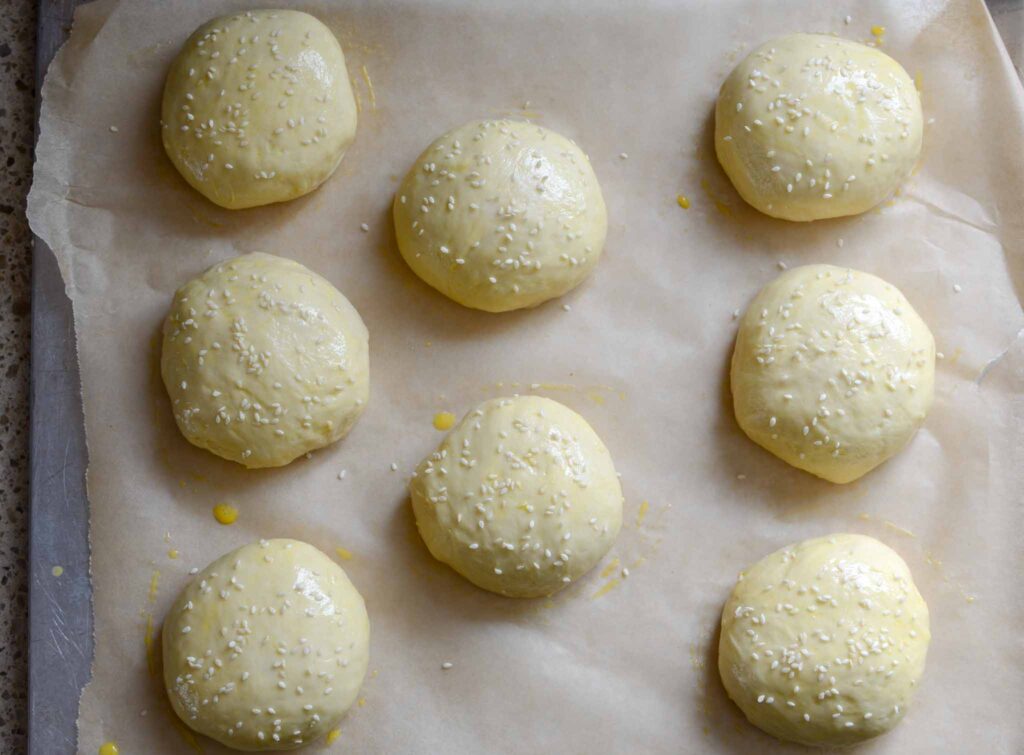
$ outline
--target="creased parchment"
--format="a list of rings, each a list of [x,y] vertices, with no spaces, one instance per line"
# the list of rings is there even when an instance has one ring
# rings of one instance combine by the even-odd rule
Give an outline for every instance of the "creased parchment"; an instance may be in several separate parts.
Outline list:
[[[365,753],[641,753],[791,751],[752,728],[726,699],[714,668],[717,618],[739,569],[784,544],[836,530],[880,537],[905,556],[931,609],[934,639],[916,705],[898,729],[861,753],[1020,753],[1024,747],[1022,483],[1024,479],[1024,159],[1024,94],[980,2],[649,2],[642,3],[303,2],[340,36],[361,107],[358,137],[335,176],[306,199],[236,213],[210,205],[175,173],[159,145],[158,108],[166,66],[188,33],[211,16],[252,5],[241,2],[105,0],[78,10],[74,32],[47,76],[30,220],[57,254],[75,310],[88,440],[96,643],[94,674],[81,702],[79,752],[113,739],[126,755],[188,752],[189,744],[174,727],[146,643],[191,569],[258,537],[293,537],[353,554],[343,565],[366,598],[372,626],[371,673],[332,750]],[[372,398],[348,439],[278,471],[249,471],[190,446],[178,433],[158,376],[158,331],[175,287],[216,261],[253,249],[294,257],[334,282],[359,309],[371,332]],[[746,440],[732,418],[726,368],[735,330],[732,313],[778,272],[777,262],[849,264],[898,284],[931,326],[941,351],[935,407],[907,451],[853,485],[835,486],[788,467]],[[484,593],[431,560],[415,531],[405,490],[406,476],[441,437],[430,423],[435,411],[464,412],[486,397],[519,392],[547,394],[583,413],[610,447],[627,494],[627,524],[605,566],[552,600],[515,601]],[[575,139],[589,153],[604,190],[611,220],[606,253],[592,278],[572,295],[534,310],[496,316],[460,308],[415,279],[395,250],[389,208],[397,181],[423,147],[444,130],[472,118],[512,114],[534,119]],[[711,143],[713,103],[720,83],[742,53],[769,37],[792,31],[832,31],[864,41],[873,25],[886,26],[884,46],[918,79],[928,121],[922,166],[894,201],[860,217],[802,225],[772,220],[744,206],[715,162]],[[223,501],[241,510],[235,526],[219,526],[209,512]]]

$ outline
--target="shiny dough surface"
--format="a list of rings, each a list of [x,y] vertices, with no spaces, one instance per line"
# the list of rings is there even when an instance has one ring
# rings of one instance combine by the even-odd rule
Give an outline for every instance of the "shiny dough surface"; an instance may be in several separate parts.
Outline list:
[[[255,10],[214,19],[202,25],[189,38],[169,69],[163,95],[161,129],[165,152],[188,183],[216,204],[232,210],[291,200],[314,190],[333,173],[356,134],[356,107],[341,47],[331,30],[310,14],[289,10]]]
[[[161,371],[179,429],[191,443],[250,468],[281,466],[306,453],[327,445],[346,435],[364,409],[369,396],[368,332],[357,311],[331,283],[293,260],[262,253],[252,253],[219,263],[177,290],[164,326]]]
[[[274,539],[246,545],[219,558],[193,577],[169,611],[162,629],[164,681],[171,704],[179,717],[191,728],[232,748],[247,751],[293,749],[321,737],[336,725],[355,700],[366,672],[368,660],[369,624],[364,601],[341,567],[313,546],[296,540]]]
[[[718,667],[727,692],[754,725],[781,739],[822,746],[852,745],[887,732],[904,717],[923,672],[930,638],[928,610],[903,559],[891,549],[874,538],[854,534],[836,534],[797,543],[772,553],[742,573],[722,613]]]
[[[533,395],[488,400],[466,415],[437,448],[418,467],[409,485],[418,529],[433,556],[484,589],[512,597],[547,596],[563,588],[593,568],[612,546],[622,524],[623,494],[608,450],[582,416],[557,402]]]
[[[887,198],[912,171],[921,152],[923,123],[920,99],[913,81],[899,63],[878,49],[833,36],[814,34],[794,34],[769,41],[751,52],[731,73],[721,87],[715,113],[715,149],[721,165],[744,200],[765,214],[788,220],[805,221],[863,213]]]
[[[832,482],[845,483],[859,478],[901,450],[919,429],[932,403],[934,390],[935,344],[930,330],[898,289],[874,275],[824,264],[790,269],[763,288],[741,318],[731,365],[731,385],[736,419],[749,438],[788,463]]]
[[[530,307],[560,296],[579,285],[591,272],[603,251],[607,228],[606,209],[601,190],[588,158],[576,144],[549,129],[517,120],[473,121],[442,135],[419,156],[396,193],[393,211],[397,240],[402,256],[416,274],[432,287],[464,306],[495,312]]]

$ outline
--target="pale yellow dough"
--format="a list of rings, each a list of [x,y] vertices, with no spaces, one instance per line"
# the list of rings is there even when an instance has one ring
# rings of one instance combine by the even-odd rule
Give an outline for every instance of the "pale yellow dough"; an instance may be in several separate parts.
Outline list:
[[[740,320],[730,373],[736,421],[752,440],[790,464],[838,484],[857,479],[901,450],[922,424],[933,400],[935,344],[929,329],[898,289],[871,274],[825,265],[811,265],[788,270],[762,289]]]
[[[213,19],[194,31],[167,72],[162,109],[162,133],[165,150],[177,169],[190,184],[216,204],[233,210],[290,200],[313,191],[332,174],[355,137],[356,108],[341,47],[332,32],[312,15],[292,10],[256,10]]]
[[[595,266],[603,250],[607,227],[606,208],[597,179],[585,154],[574,143],[552,131],[524,121],[473,121],[446,133],[427,148],[414,163],[395,196],[393,213],[398,244],[403,258],[423,281],[464,306],[495,312],[531,307],[562,295],[581,283]]]
[[[362,412],[369,397],[368,333],[357,311],[331,283],[294,261],[254,252],[216,265],[177,290],[164,329],[161,369],[178,427],[191,443],[251,468],[281,466],[304,454],[327,445],[346,435]]]
[[[930,637],[928,608],[914,584],[907,565],[893,550],[873,538],[852,534],[837,534],[798,543],[773,553],[743,572],[723,610],[718,666],[727,693],[755,726],[778,738],[818,746],[852,745],[888,732],[904,717],[923,673]]]
[[[418,467],[409,485],[418,529],[433,556],[484,589],[512,597],[549,596],[583,575],[603,559],[621,528],[623,495],[609,452],[583,417],[551,399],[532,396],[488,400],[466,415],[438,447]]]
[[[193,578],[170,609],[162,629],[164,683],[174,711],[189,727],[234,749],[252,751],[293,749],[315,740],[334,728],[356,699],[368,665],[369,622],[363,600],[340,566],[311,545],[294,540],[278,539],[246,545],[219,558]]]
[[[807,221],[862,213],[886,199],[913,170],[922,149],[922,114],[919,96],[913,81],[897,61],[875,48],[828,35],[794,34],[766,42],[737,65],[721,87],[715,113],[715,147],[721,165],[744,200],[765,214],[788,220]]]

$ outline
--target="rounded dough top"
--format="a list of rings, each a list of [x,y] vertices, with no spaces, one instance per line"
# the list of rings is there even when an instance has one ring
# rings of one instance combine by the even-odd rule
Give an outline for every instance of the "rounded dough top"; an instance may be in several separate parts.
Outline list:
[[[179,429],[191,443],[251,468],[280,466],[344,437],[361,414],[369,395],[368,333],[357,311],[332,284],[295,261],[254,252],[216,265],[177,290],[164,329],[161,370]]]
[[[315,740],[336,725],[355,700],[368,666],[369,623],[363,599],[340,567],[315,547],[295,540],[278,539],[246,545],[215,560],[184,588],[166,617],[162,633],[165,688],[176,714],[191,728],[234,749],[250,751],[292,749]]]
[[[607,448],[583,418],[560,403],[533,395],[488,400],[466,415],[431,455],[420,464],[409,485],[418,528],[431,553],[481,588],[512,597],[550,596],[590,570],[608,551],[621,528],[623,495]]]
[[[931,332],[899,290],[873,275],[826,264],[790,269],[761,290],[740,321],[732,362],[731,385],[737,422],[752,440],[792,465],[838,484],[857,479],[901,450],[923,422],[933,399],[935,346]]]
[[[293,199],[314,190],[333,173],[356,134],[356,108],[341,47],[332,32],[312,15],[292,10],[257,10],[212,19],[194,32],[171,65],[165,84],[162,109],[162,133],[165,150],[180,173],[196,189],[217,204],[232,210]]]
[[[607,228],[606,208],[597,179],[585,154],[572,142],[557,133],[531,123],[501,120],[470,122],[443,135],[421,154],[401,184],[394,200],[395,232],[402,256],[417,275],[434,288],[463,305],[492,312],[531,307],[570,291],[588,275],[602,254]]]
[[[837,534],[798,543],[773,553],[743,572],[723,610],[719,654],[719,671],[728,694],[753,724],[777,738],[813,745],[850,745],[883,734],[898,724],[906,712],[922,674],[930,638],[928,610],[904,561],[891,549],[873,538],[851,534]]]
[[[899,63],[878,49],[832,36],[813,34],[795,34],[775,39],[754,50],[732,72],[722,85],[716,107],[715,145],[719,161],[742,198],[761,212],[786,220],[805,221],[862,213],[881,202],[911,173],[920,155],[922,140],[922,114],[919,96],[913,81]]]

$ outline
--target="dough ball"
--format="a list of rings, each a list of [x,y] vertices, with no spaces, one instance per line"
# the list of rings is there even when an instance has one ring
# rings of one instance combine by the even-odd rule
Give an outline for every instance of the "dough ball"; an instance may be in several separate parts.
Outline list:
[[[890,548],[869,536],[838,534],[797,543],[771,554],[743,572],[723,610],[719,654],[719,671],[728,695],[754,725],[776,737],[809,745],[834,746],[855,744],[888,732],[904,717],[924,669],[930,637],[928,608],[914,584],[906,563]]]
[[[295,540],[277,539],[246,545],[215,560],[185,587],[167,615],[162,631],[164,683],[174,711],[192,729],[237,750],[286,750],[311,742],[335,727],[355,700],[368,666],[369,623],[363,599],[340,567],[315,547]]]
[[[195,31],[173,62],[167,76],[162,105],[162,133],[165,150],[179,172],[198,191],[217,204],[232,210],[290,200],[313,191],[333,173],[356,134],[356,108],[341,47],[332,32],[314,16],[291,10],[257,10],[213,19]]]
[[[930,330],[897,288],[870,274],[826,265],[814,265],[791,269],[763,288],[741,318],[730,372],[735,414],[739,425],[752,440],[790,464],[837,484],[857,479],[902,450],[923,422],[933,399],[935,344]]]
[[[327,445],[346,435],[362,412],[369,395],[368,333],[357,311],[333,285],[295,261],[254,252],[216,265],[177,290],[164,329],[161,370],[179,429],[191,443],[250,468],[281,466],[304,454]]]
[[[607,229],[606,209],[597,179],[586,155],[572,142],[550,130],[525,122],[501,120],[470,122],[443,135],[420,155],[397,191],[393,211],[399,251],[414,272],[428,284],[464,306],[496,312],[534,306],[572,290],[590,273],[602,253]]]
[[[483,589],[513,597],[550,596],[590,570],[605,556],[621,528],[623,495],[609,452],[585,419],[560,403],[534,395],[488,400],[464,417],[440,445],[417,469],[410,483],[411,499],[419,531],[432,555]]]
[[[788,220],[805,221],[863,213],[889,196],[915,167],[922,145],[922,115],[919,95],[912,80],[900,64],[876,48],[827,35],[795,34],[773,40],[756,49],[734,69],[722,86],[717,103],[715,145],[720,163],[742,198],[762,213]]]

